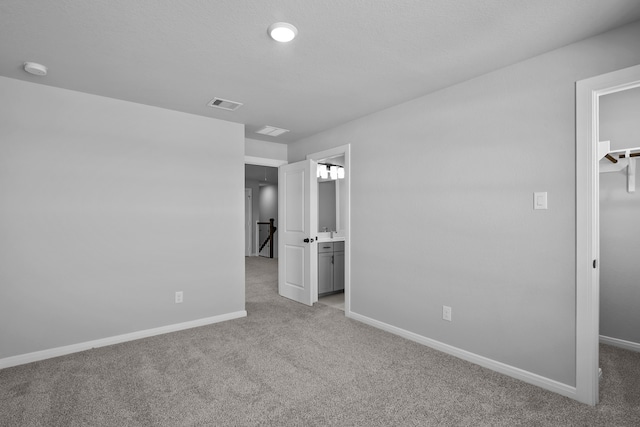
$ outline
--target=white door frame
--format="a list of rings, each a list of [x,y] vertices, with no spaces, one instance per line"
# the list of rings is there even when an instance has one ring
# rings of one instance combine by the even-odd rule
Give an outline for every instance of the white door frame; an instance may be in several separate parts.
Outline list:
[[[265,158],[250,156],[244,156],[244,164],[248,164],[261,166],[276,167],[276,168],[280,166],[289,163],[285,160],[281,160],[275,159]]]
[[[252,224],[252,210],[253,212],[252,189],[250,188],[245,188],[245,256],[252,256],[253,241]],[[247,209],[247,199],[251,200],[250,201]]]
[[[599,297],[600,293],[599,282],[599,160],[598,152],[599,132],[599,104],[600,96],[640,87],[640,65],[578,81],[576,85],[576,394],[575,398],[579,401],[591,405],[597,404],[599,396]]]
[[[351,317],[351,288],[350,284],[351,272],[351,222],[350,211],[351,201],[350,197],[351,177],[350,144],[346,144],[341,146],[315,153],[309,154],[305,157],[308,159],[319,161],[329,158],[336,157],[344,155],[345,163],[345,182],[346,196],[345,194],[346,206],[344,207],[345,217],[344,221],[345,239],[345,286],[344,290],[345,298],[345,316]]]

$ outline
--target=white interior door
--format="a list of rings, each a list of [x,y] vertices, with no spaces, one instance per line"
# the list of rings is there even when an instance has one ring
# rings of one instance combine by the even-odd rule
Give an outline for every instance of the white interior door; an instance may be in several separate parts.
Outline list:
[[[280,166],[278,179],[279,187],[278,231],[280,235],[279,242],[279,270],[278,289],[280,295],[307,305],[312,305],[318,299],[317,282],[317,216],[318,212],[317,177],[317,163],[311,159],[299,162]]]

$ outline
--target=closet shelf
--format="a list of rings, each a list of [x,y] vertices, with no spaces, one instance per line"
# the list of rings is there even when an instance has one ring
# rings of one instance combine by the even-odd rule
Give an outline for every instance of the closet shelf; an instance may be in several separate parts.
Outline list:
[[[640,156],[640,147],[629,148],[617,150],[610,150],[610,141],[601,141],[598,146],[599,160],[605,159],[609,162],[600,163],[599,167],[600,173],[616,172],[620,172],[626,169],[627,177],[627,191],[631,193],[635,192],[636,172],[636,158]]]

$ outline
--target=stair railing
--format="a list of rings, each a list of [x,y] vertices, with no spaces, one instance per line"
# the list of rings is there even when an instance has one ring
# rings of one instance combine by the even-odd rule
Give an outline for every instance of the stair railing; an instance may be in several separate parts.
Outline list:
[[[270,244],[270,254],[269,258],[273,258],[274,243],[274,234],[277,230],[277,227],[275,227],[274,222],[275,221],[272,217],[268,222],[257,222],[258,225],[269,225],[269,235],[261,245],[258,251],[259,254],[268,242]]]

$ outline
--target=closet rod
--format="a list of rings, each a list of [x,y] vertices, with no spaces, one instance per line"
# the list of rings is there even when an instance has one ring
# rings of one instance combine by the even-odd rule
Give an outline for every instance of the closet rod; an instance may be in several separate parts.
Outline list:
[[[629,157],[640,157],[640,152],[636,153],[631,153]],[[620,153],[619,158],[625,158],[625,154],[621,154]]]
[[[614,163],[614,164],[618,162],[618,160],[614,158],[614,157],[609,154],[606,154],[605,157],[607,159],[613,163]]]

